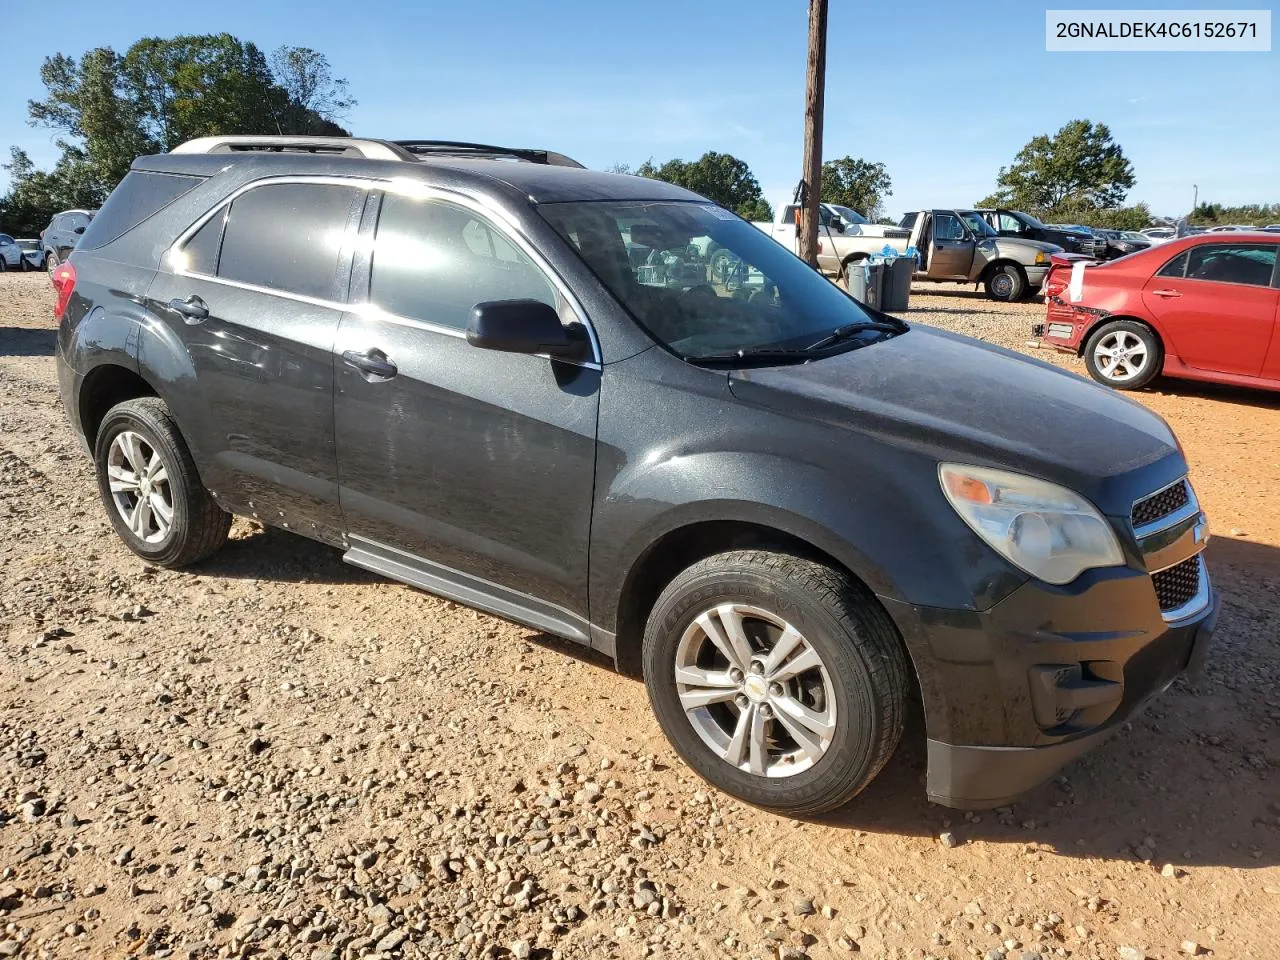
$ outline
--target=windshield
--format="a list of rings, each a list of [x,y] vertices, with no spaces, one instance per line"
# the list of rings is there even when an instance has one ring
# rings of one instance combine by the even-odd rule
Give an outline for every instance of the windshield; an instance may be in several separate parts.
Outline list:
[[[982,216],[975,211],[964,211],[959,214],[972,231],[979,237],[994,237],[998,236],[997,232],[990,226]]]
[[[539,204],[537,210],[579,255],[651,337],[687,360],[718,358],[739,352],[804,349],[848,324],[898,321],[870,313],[765,233],[715,204],[683,201],[594,201]],[[884,332],[867,330],[867,339],[878,339]]]
[[[838,213],[847,223],[854,224],[866,224],[870,222],[864,217],[851,208],[841,205],[829,204],[829,206]]]

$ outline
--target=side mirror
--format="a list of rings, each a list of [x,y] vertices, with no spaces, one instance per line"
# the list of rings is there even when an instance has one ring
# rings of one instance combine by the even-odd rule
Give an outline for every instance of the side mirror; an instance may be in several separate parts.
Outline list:
[[[831,228],[838,233],[844,233],[846,228],[846,224],[844,220],[838,217],[831,220]]]
[[[84,234],[86,229],[85,226],[78,226],[74,228],[73,233],[77,235],[81,235]]]
[[[552,357],[564,359],[580,359],[587,351],[588,341],[581,327],[569,328],[562,323],[555,308],[532,298],[479,302],[473,308],[466,332],[468,342],[475,347],[506,352],[532,354],[545,353]]]

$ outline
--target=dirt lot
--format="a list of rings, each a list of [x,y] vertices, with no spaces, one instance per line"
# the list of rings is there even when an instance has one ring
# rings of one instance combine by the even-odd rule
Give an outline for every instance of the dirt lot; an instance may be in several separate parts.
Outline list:
[[[0,956],[632,957],[1167,958],[1194,951],[1220,958],[1280,958],[1280,499],[1280,397],[1168,382],[1138,397],[1177,428],[1216,534],[1208,555],[1224,604],[1214,659],[1203,682],[1177,685],[1117,737],[1012,808],[967,817],[924,801],[922,731],[915,729],[881,778],[856,803],[819,823],[789,822],[744,806],[701,785],[665,746],[639,685],[564,644],[344,566],[335,550],[239,520],[228,548],[196,571],[176,573],[144,567],[112,535],[86,462],[64,422],[54,387],[52,297],[40,275],[0,277],[0,932]],[[911,317],[1019,347],[1039,304],[1002,308],[966,292],[918,295]]]

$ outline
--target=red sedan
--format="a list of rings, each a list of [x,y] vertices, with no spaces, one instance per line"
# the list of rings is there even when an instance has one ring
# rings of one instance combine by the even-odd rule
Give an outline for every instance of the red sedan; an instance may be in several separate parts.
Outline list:
[[[1083,356],[1089,372],[1098,382],[1121,389],[1138,389],[1160,375],[1280,390],[1280,235],[1218,232],[1178,239],[1104,264],[1057,254],[1045,282],[1046,322],[1034,330],[1045,344]]]

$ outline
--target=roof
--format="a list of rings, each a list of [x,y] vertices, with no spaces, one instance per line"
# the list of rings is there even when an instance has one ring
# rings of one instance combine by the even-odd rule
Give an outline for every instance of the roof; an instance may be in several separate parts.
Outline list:
[[[702,200],[698,194],[665,182],[631,175],[613,174],[576,167],[522,161],[514,159],[485,159],[431,154],[405,159],[377,159],[332,153],[261,151],[231,152],[177,151],[137,158],[132,165],[134,169],[168,173],[212,176],[233,165],[249,178],[289,175],[367,176],[383,179],[414,177],[443,186],[470,184],[515,194],[534,203],[595,200]]]

